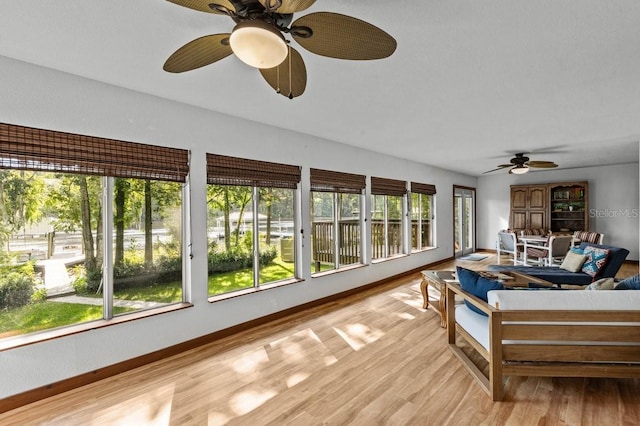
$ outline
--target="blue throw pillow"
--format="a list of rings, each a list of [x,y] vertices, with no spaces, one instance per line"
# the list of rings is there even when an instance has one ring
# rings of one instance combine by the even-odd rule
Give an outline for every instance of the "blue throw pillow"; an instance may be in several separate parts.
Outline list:
[[[640,274],[631,277],[629,277],[621,281],[617,284],[614,289],[617,290],[640,290]]]
[[[605,265],[609,254],[609,250],[592,246],[586,246],[583,253],[587,257],[582,267],[582,272],[584,272],[591,276],[595,280],[598,276],[600,272]]]
[[[478,273],[461,267],[457,267],[457,275],[462,289],[485,301],[488,301],[487,293],[492,290],[501,290],[505,289],[502,283],[482,277]],[[489,316],[469,302],[465,301],[468,308],[481,315]]]

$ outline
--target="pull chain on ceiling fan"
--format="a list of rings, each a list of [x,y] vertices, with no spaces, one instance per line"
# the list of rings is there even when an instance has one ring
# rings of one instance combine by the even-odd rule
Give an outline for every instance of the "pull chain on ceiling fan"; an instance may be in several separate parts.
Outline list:
[[[371,60],[385,58],[393,54],[397,46],[396,40],[378,27],[353,17],[329,12],[310,13],[293,21],[293,13],[305,10],[314,4],[314,0],[166,0],[172,3],[198,11],[229,16],[236,24],[231,33],[216,34],[200,37],[179,48],[168,58],[163,67],[166,72],[180,73],[212,64],[234,53],[243,62],[258,69],[265,80],[278,93],[291,99],[301,95],[305,91],[307,78],[305,65],[301,55],[290,44],[290,40],[286,40],[283,33],[288,34],[308,51],[319,55],[338,59],[357,60]]]
[[[511,167],[508,174],[523,174],[528,172],[530,168],[555,168],[559,166],[553,162],[549,161],[530,161],[529,157],[525,156],[526,153],[517,153],[514,158],[510,159],[510,164],[504,164],[498,165],[495,169],[484,172],[483,174],[485,174]]]

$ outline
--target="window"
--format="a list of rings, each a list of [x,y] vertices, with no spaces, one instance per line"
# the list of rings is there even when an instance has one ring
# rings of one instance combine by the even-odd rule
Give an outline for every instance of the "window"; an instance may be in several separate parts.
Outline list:
[[[208,186],[207,190],[208,222],[208,295],[214,296],[257,287],[265,284],[292,279],[297,276],[295,248],[296,236],[295,206],[297,185],[300,181],[300,167],[211,154],[207,154],[207,166]]]
[[[188,151],[4,124],[0,124],[0,271],[0,336],[16,335],[100,319],[109,319],[113,316],[183,301],[184,297],[182,274],[182,196],[188,170]],[[113,235],[105,244],[105,235]]]
[[[434,225],[433,221],[435,212],[434,204],[434,196],[436,193],[436,189],[434,185],[411,182],[411,202],[410,206],[411,216],[411,247],[412,251],[419,251],[435,246],[433,234]]]
[[[315,273],[337,269],[349,265],[362,263],[362,239],[361,230],[362,192],[366,184],[366,176],[316,169],[310,169],[311,187],[311,198],[310,202],[311,218],[312,259],[311,272]]]
[[[371,177],[372,211],[371,215],[372,219],[372,260],[392,257],[404,253],[403,244],[403,218],[406,214],[402,207],[406,205],[406,182],[399,180]]]

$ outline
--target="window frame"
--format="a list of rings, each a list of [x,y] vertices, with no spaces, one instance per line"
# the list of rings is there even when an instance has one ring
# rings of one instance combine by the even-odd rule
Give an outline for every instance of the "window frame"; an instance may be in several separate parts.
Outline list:
[[[415,253],[428,250],[433,249],[437,246],[436,237],[436,186],[432,184],[427,184],[415,182],[412,181],[410,185],[410,191],[408,199],[408,209],[410,216],[413,212],[413,195],[419,195],[418,206],[418,223],[416,239],[417,239],[417,245],[421,246],[414,249],[412,244],[413,238],[413,233],[410,231],[409,240],[409,248],[411,253]],[[430,233],[431,245],[425,246],[422,240],[422,234],[421,230],[422,220],[422,196],[426,196],[430,197],[429,201],[430,205]],[[412,230],[412,217],[409,217],[409,229]]]
[[[253,283],[251,287],[242,288],[218,294],[207,294],[209,302],[214,302],[231,298],[301,281],[301,270],[297,255],[298,233],[294,231],[299,228],[298,212],[301,175],[301,167],[292,165],[207,153],[207,185],[246,187],[251,191],[251,204],[254,217],[257,218],[260,205],[260,190],[269,188],[276,189],[292,189],[293,226],[294,266],[294,276],[280,280],[260,284],[260,249],[259,220],[252,220],[252,257],[253,261],[252,274]]]
[[[180,302],[168,303],[158,307],[138,310],[113,316],[113,238],[103,238],[102,289],[102,318],[8,337],[0,340],[0,350],[18,347],[141,318],[190,307],[191,293],[186,277],[190,275],[187,248],[191,246],[190,222],[188,218],[190,201],[189,194],[190,151],[179,148],[173,148],[37,128],[0,123],[0,169],[15,170],[26,170],[86,176],[100,176],[102,181],[102,231],[105,236],[113,234],[113,177],[176,182],[181,184],[181,226],[182,298]]]
[[[375,250],[373,246],[374,242],[373,234],[371,237],[371,255],[372,263],[379,262],[403,256],[409,254],[407,232],[408,223],[407,219],[408,215],[408,206],[407,201],[408,197],[407,182],[402,180],[393,179],[371,176],[371,201],[372,209],[376,205],[374,197],[382,196],[383,218],[383,244],[381,257],[374,257]],[[390,254],[389,227],[389,197],[401,197],[399,201],[400,210],[400,221],[399,228],[401,233],[400,240],[400,253]],[[372,222],[372,235],[373,233],[373,211],[371,212]]]
[[[315,218],[313,210],[314,192],[332,194],[333,232],[333,270],[320,271],[316,265],[314,272],[312,263],[311,277],[315,277],[365,265],[365,246],[366,240],[363,236],[366,228],[365,224],[364,209],[365,205],[364,192],[366,185],[366,176],[357,174],[320,169],[310,168],[310,224],[312,228],[311,237],[315,240]],[[358,262],[342,265],[340,261],[341,253],[341,247],[340,243],[342,238],[340,223],[342,215],[342,195],[354,195],[358,197],[358,209],[359,249]],[[314,244],[310,244],[311,260],[315,260],[314,251]]]

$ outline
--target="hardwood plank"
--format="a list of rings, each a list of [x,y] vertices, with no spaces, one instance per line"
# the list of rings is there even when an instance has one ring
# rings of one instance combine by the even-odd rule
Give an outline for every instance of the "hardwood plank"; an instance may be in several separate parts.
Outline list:
[[[416,272],[388,283],[254,327],[100,381],[0,414],[0,424],[54,424],[75,425],[98,424],[149,424],[192,425],[210,424],[255,425],[306,425],[329,424],[374,425],[542,424],[640,424],[640,379],[510,377],[505,380],[505,401],[493,403],[447,346],[447,330],[440,327],[440,317],[431,309],[422,309],[421,276]],[[481,261],[451,261],[438,264],[437,269],[454,269],[456,265],[480,270],[496,262],[495,255]],[[479,355],[474,360],[480,370],[486,369],[486,362]]]

